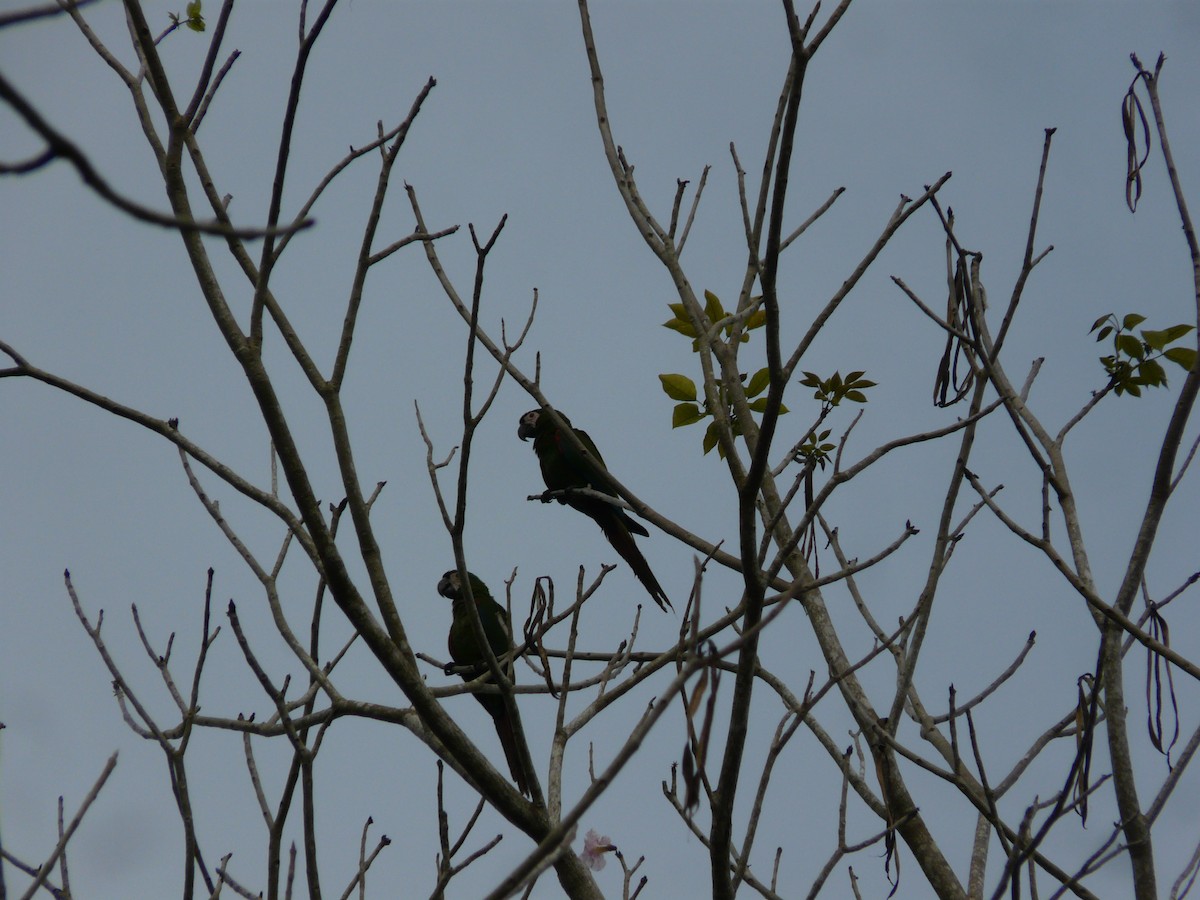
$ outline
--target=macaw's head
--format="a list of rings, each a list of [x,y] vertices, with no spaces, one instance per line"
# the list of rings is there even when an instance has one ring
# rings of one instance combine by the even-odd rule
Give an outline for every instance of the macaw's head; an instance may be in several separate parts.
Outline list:
[[[449,599],[453,599],[459,596],[461,583],[457,570],[451,570],[444,573],[437,585],[437,591],[440,595]]]
[[[461,597],[461,580],[457,570],[449,570],[443,574],[436,589],[440,595],[449,599],[454,600]],[[488,589],[481,580],[472,573],[468,573],[470,580],[472,593],[477,603],[490,596]]]
[[[539,430],[539,424],[542,429],[553,427],[550,418],[546,416],[543,409],[535,409],[527,412],[520,417],[518,431],[518,437],[523,441],[537,437]],[[567,425],[571,425],[570,421],[565,414],[560,411],[556,411],[559,418]]]
[[[525,413],[520,417],[518,431],[518,436],[523,442],[535,437],[538,423],[542,413],[540,409],[534,409]]]

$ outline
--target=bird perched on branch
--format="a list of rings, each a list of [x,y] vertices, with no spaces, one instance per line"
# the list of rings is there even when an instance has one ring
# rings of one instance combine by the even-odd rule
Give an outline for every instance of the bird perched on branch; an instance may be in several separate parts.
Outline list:
[[[543,410],[535,409],[521,415],[517,436],[522,440],[533,439],[533,448],[538,458],[544,482],[550,491],[569,491],[557,499],[588,516],[596,522],[619,555],[626,561],[652,598],[663,609],[674,608],[633,539],[633,532],[648,537],[648,531],[619,507],[603,499],[570,492],[569,489],[588,488],[617,498],[602,457],[587,433],[572,426],[566,416],[558,411],[558,416],[571,428],[586,452],[581,452],[553,422]]]
[[[452,621],[448,637],[448,651],[453,662],[463,669],[460,674],[464,681],[472,681],[488,670],[485,650],[477,637],[471,618],[467,599],[457,569],[445,572],[438,584],[438,593],[452,601]],[[485,584],[473,574],[469,573],[470,589],[487,642],[510,682],[515,680],[514,661],[510,658],[506,661],[501,658],[514,649],[508,614],[493,598]],[[491,716],[512,777],[521,793],[528,796],[532,779],[527,773],[518,749],[513,723],[502,696],[492,693],[475,693],[474,697]]]

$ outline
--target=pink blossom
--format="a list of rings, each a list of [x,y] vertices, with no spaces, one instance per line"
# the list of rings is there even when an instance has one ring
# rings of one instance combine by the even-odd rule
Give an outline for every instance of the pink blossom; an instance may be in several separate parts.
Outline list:
[[[610,837],[597,835],[596,830],[590,829],[585,836],[584,847],[580,857],[585,866],[595,871],[601,870],[607,864],[603,854],[617,849],[611,842]]]

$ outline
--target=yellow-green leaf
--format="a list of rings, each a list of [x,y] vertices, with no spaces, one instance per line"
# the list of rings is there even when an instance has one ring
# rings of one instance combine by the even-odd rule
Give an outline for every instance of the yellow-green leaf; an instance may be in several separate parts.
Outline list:
[[[695,401],[697,397],[697,390],[693,380],[681,374],[660,374],[659,376],[664,392],[673,399],[683,401]]]
[[[202,6],[201,0],[192,0],[186,5],[187,26],[192,30],[198,32],[203,32],[206,26],[201,12]]]
[[[1194,329],[1192,325],[1179,324],[1164,330],[1143,330],[1141,334],[1145,342],[1155,349],[1161,349]]]
[[[1122,321],[1122,327],[1126,330],[1131,330],[1143,322],[1146,317],[1138,314],[1126,314]]]
[[[1166,373],[1161,366],[1156,360],[1151,359],[1143,362],[1140,367],[1138,382],[1150,386],[1167,385]]]
[[[725,312],[720,299],[712,292],[707,290],[704,292],[705,300],[705,312],[709,319],[714,324],[725,317]]]
[[[745,390],[747,398],[752,398],[756,396],[766,389],[770,382],[770,375],[768,367],[763,367],[754,374],[747,385]]]
[[[1141,341],[1132,335],[1128,334],[1120,334],[1115,339],[1115,343],[1117,350],[1126,356],[1139,359],[1143,357],[1144,351]]]
[[[1179,347],[1167,349],[1164,353],[1165,358],[1175,363],[1184,369],[1190,371],[1194,369],[1197,357],[1197,350],[1190,348]]]
[[[663,323],[663,327],[674,330],[688,337],[696,338],[696,332],[691,323],[679,318],[676,318]]]
[[[692,424],[701,420],[703,417],[698,407],[695,403],[679,403],[674,408],[672,418],[672,427],[677,428]]]

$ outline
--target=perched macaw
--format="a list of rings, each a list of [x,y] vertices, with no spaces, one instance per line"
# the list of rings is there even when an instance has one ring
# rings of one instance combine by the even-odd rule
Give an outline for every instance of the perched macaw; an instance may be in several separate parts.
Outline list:
[[[521,415],[517,436],[522,440],[533,439],[533,448],[538,458],[544,482],[550,491],[584,487],[615,496],[602,456],[586,432],[571,426],[566,416],[559,412],[559,417],[570,426],[587,452],[586,456],[579,451],[539,408]],[[569,495],[558,500],[587,515],[596,522],[619,555],[626,561],[659,607],[665,610],[673,606],[632,537],[633,532],[648,537],[648,531],[622,509],[605,501],[590,497]]]
[[[454,663],[467,669],[460,674],[464,681],[470,681],[487,671],[486,653],[477,639],[457,569],[445,572],[438,584],[438,593],[452,601],[452,621],[448,637],[449,654]],[[468,573],[472,593],[483,631],[494,655],[499,659],[514,648],[507,611],[494,600],[485,584],[473,574]],[[527,775],[519,754],[512,722],[501,696],[491,693],[475,693],[474,697],[491,716],[513,779],[522,794],[529,796],[531,779]],[[500,663],[510,682],[515,680],[514,662],[511,658]]]

